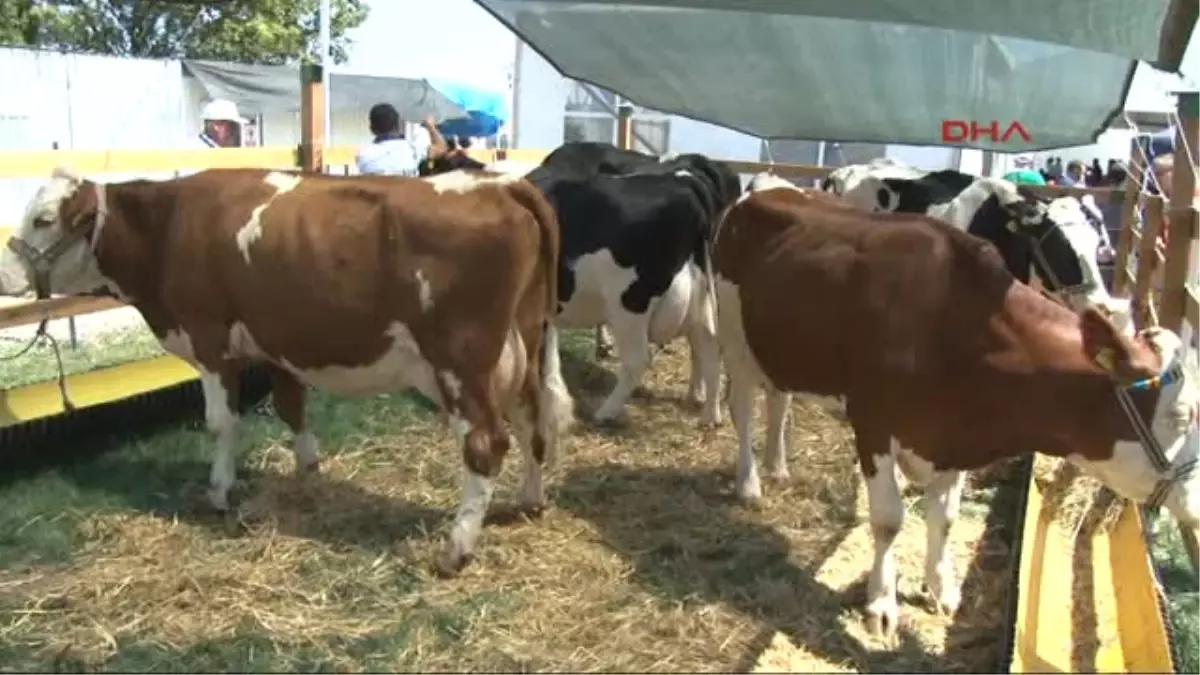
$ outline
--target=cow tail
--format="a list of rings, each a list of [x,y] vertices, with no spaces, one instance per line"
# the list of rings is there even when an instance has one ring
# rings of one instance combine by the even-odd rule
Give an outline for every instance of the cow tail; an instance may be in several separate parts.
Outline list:
[[[539,227],[538,259],[546,283],[545,312],[539,351],[541,373],[539,431],[546,444],[546,464],[553,465],[559,439],[573,424],[574,403],[562,376],[557,330],[553,323],[558,311],[558,276],[561,245],[561,234],[556,212],[537,187],[528,182],[519,193],[522,202],[533,215]]]

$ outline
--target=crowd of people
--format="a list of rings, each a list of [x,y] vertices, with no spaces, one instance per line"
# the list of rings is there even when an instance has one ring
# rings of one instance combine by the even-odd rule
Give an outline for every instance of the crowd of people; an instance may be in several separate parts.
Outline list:
[[[1005,179],[1019,184],[1036,185],[1055,185],[1079,187],[1118,187],[1123,184],[1127,174],[1124,166],[1118,160],[1109,159],[1106,168],[1101,166],[1099,158],[1093,158],[1090,164],[1086,166],[1081,160],[1070,160],[1065,166],[1061,157],[1050,157],[1043,168],[1034,171],[1032,158],[1025,156],[1014,159],[1014,170],[1005,175]]]

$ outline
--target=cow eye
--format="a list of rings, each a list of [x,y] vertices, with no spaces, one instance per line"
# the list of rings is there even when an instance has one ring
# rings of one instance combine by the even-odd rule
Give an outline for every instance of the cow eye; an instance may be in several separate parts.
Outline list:
[[[47,228],[54,224],[54,219],[43,216],[38,216],[33,221],[33,227],[38,229]]]

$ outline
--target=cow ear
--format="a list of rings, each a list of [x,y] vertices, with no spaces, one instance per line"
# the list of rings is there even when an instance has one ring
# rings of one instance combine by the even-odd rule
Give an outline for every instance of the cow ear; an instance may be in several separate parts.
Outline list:
[[[1116,381],[1126,383],[1148,378],[1158,374],[1159,368],[1158,360],[1149,348],[1138,344],[1124,335],[1102,311],[1095,307],[1088,307],[1079,314],[1079,323],[1083,344],[1083,349],[1088,358],[1108,373]]]

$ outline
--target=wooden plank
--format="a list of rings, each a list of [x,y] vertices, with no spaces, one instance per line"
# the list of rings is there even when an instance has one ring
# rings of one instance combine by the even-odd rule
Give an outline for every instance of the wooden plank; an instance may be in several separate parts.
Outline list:
[[[1186,320],[1192,327],[1193,331],[1200,331],[1200,298],[1196,289],[1190,286],[1185,286],[1185,316]]]
[[[1120,226],[1114,264],[1117,269],[1125,269],[1134,249],[1132,235],[1137,219],[1137,208],[1139,204],[1140,187],[1143,176],[1143,169],[1141,164],[1135,160],[1140,148],[1136,138],[1130,141],[1130,160],[1127,164],[1128,170],[1123,192],[1124,196],[1121,206]],[[1114,280],[1112,292],[1115,297],[1128,297],[1129,286],[1126,282],[1124,275],[1118,275]]]
[[[67,166],[84,175],[111,173],[164,173],[182,169],[186,170],[216,168],[293,168],[297,166],[295,149],[286,147],[268,147],[264,148],[210,148],[167,150],[30,151],[0,151],[0,178],[46,178],[56,167]]]
[[[127,306],[120,301],[110,298],[70,296],[59,296],[44,301],[8,298],[0,298],[0,329],[33,324],[45,320],[61,319]]]
[[[758,162],[750,162],[725,160],[724,163],[737,173],[744,174],[755,174],[767,172],[793,179],[812,179],[825,178],[834,168],[791,164],[774,164]]]
[[[1038,196],[1053,198],[1065,196],[1080,198],[1086,195],[1092,195],[1097,203],[1116,202],[1122,200],[1126,192],[1125,188],[1082,188],[1074,186],[1046,185],[1024,185],[1023,188]]]
[[[1151,285],[1156,269],[1156,253],[1157,241],[1163,225],[1164,202],[1160,197],[1146,197],[1145,201],[1146,211],[1146,219],[1143,224],[1141,241],[1138,249],[1137,266],[1131,298],[1132,304],[1135,308],[1135,321],[1139,327],[1144,327],[1146,319],[1158,309],[1152,306]]]
[[[1185,152],[1175,152],[1174,162],[1166,259],[1163,268],[1163,291],[1160,321],[1163,327],[1176,332],[1181,330],[1187,309],[1186,288],[1192,261],[1193,244],[1200,228],[1200,214],[1197,210],[1195,154]],[[1176,148],[1197,148],[1200,141],[1200,123],[1195,114],[1196,93],[1179,94],[1179,123],[1176,130]]]

